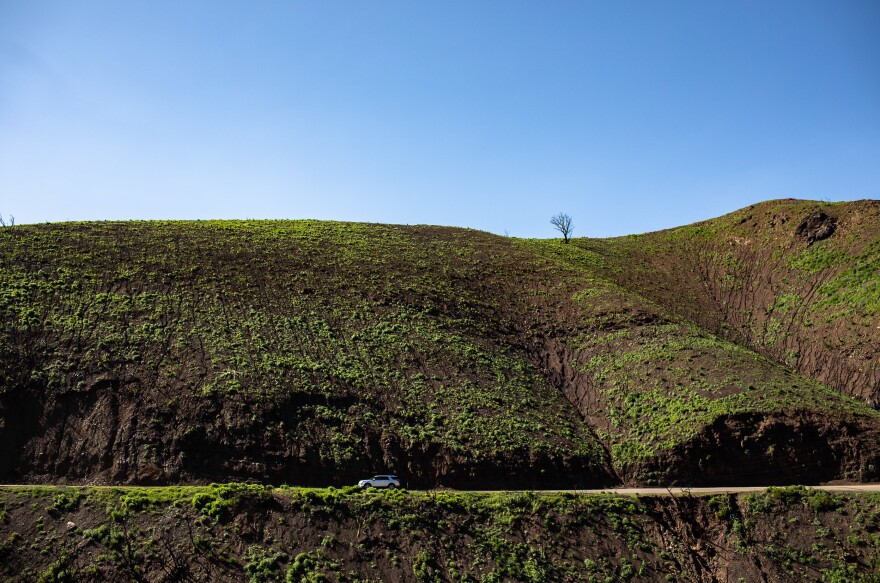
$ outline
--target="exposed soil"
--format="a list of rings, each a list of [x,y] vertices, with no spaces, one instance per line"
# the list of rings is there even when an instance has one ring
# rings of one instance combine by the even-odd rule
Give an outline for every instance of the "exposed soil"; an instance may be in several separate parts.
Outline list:
[[[337,466],[327,464],[316,445],[298,442],[280,429],[282,423],[297,424],[300,416],[311,414],[307,404],[294,395],[282,400],[255,404],[239,400],[202,398],[176,402],[174,409],[141,401],[136,394],[114,385],[106,385],[81,394],[68,394],[41,404],[37,395],[20,394],[21,400],[5,402],[17,415],[7,417],[0,433],[0,442],[5,446],[0,459],[0,475],[7,482],[56,484],[126,484],[133,485],[192,484],[246,480],[272,484],[295,484],[305,486],[350,485],[382,468],[397,468],[407,487],[424,488],[440,485],[465,489],[587,488],[614,485],[618,480],[590,456],[536,456],[527,452],[506,456],[473,458],[429,444],[414,448],[400,443],[394,436],[368,430],[357,436],[362,442],[362,454],[356,462]]]
[[[463,229],[303,222],[94,223],[28,226],[0,232],[0,481],[8,483],[195,484],[240,480],[279,484],[343,486],[372,473],[395,472],[411,487],[500,488],[585,488],[622,484],[755,484],[879,479],[880,416],[840,392],[875,407],[880,400],[880,368],[874,268],[880,228],[880,202],[868,201],[844,205],[778,200],[682,229],[612,240],[518,241]]]
[[[218,489],[189,493],[126,491],[37,490],[0,493],[0,574],[14,581],[61,580],[92,581],[403,581],[650,581],[681,580],[691,582],[863,581],[876,579],[880,510],[876,498],[832,495],[797,488],[743,495],[638,497],[513,494],[482,496],[450,492],[406,494],[242,490]]]
[[[749,347],[808,376],[862,400],[875,407],[880,407],[880,314],[877,310],[877,246],[880,239],[880,201],[828,204],[795,200],[782,200],[753,205],[729,215],[687,227],[649,234],[637,240],[585,241],[581,244],[614,257],[615,270],[605,271],[621,285],[647,297],[726,338]]]

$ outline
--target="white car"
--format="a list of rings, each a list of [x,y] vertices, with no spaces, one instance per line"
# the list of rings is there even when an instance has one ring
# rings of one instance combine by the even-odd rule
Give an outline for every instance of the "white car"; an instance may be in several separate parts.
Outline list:
[[[376,475],[371,478],[359,481],[358,486],[365,489],[371,487],[392,489],[401,486],[397,476],[391,475]]]

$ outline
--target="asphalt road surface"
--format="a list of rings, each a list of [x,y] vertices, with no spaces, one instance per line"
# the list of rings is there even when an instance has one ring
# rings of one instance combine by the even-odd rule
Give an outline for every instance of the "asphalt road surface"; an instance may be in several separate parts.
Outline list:
[[[761,492],[772,486],[735,486],[727,487],[719,486],[717,487],[650,487],[595,489],[563,490],[530,490],[531,492],[540,493],[602,494],[606,493],[620,495],[643,496],[687,495]],[[839,484],[806,486],[812,489],[841,493],[854,492],[880,492],[880,483],[872,483],[868,484]],[[20,484],[0,484],[0,488],[41,487],[72,487],[125,488],[128,486],[95,486],[86,484],[74,485]],[[518,492],[526,490],[497,490],[493,491],[483,490],[447,490],[453,492]]]
[[[568,490],[559,492],[598,493],[611,493],[623,495],[639,495],[644,496],[678,494],[706,494],[759,492],[767,489],[769,486],[735,486],[731,487],[670,487],[622,488],[595,490]],[[809,486],[809,488],[841,493],[850,492],[880,492],[880,483],[867,484],[823,485]]]

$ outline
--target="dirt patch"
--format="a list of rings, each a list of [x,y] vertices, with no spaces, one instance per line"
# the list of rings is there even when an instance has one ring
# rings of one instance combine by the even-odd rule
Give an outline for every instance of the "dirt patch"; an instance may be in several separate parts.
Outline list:
[[[203,484],[233,480],[308,486],[346,486],[391,467],[409,488],[444,486],[466,489],[504,489],[591,488],[617,484],[607,465],[597,464],[593,453],[578,454],[561,451],[496,453],[451,451],[434,443],[403,443],[396,435],[367,428],[349,438],[358,446],[356,458],[336,464],[321,433],[314,440],[293,439],[283,428],[309,422],[314,414],[313,399],[294,394],[283,400],[255,403],[232,399],[192,399],[178,401],[173,409],[136,398],[130,390],[114,385],[83,393],[71,393],[41,401],[33,394],[19,394],[20,400],[0,399],[0,411],[16,409],[16,415],[9,414],[0,429],[0,442],[6,449],[0,465],[0,482],[9,483],[128,484]]]

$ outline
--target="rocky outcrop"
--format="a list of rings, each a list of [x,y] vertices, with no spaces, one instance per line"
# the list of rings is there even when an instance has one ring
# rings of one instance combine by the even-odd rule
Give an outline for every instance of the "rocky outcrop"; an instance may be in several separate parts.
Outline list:
[[[833,235],[837,224],[837,219],[828,215],[822,211],[816,211],[808,216],[801,222],[796,230],[796,234],[807,241],[808,245],[828,238]]]

